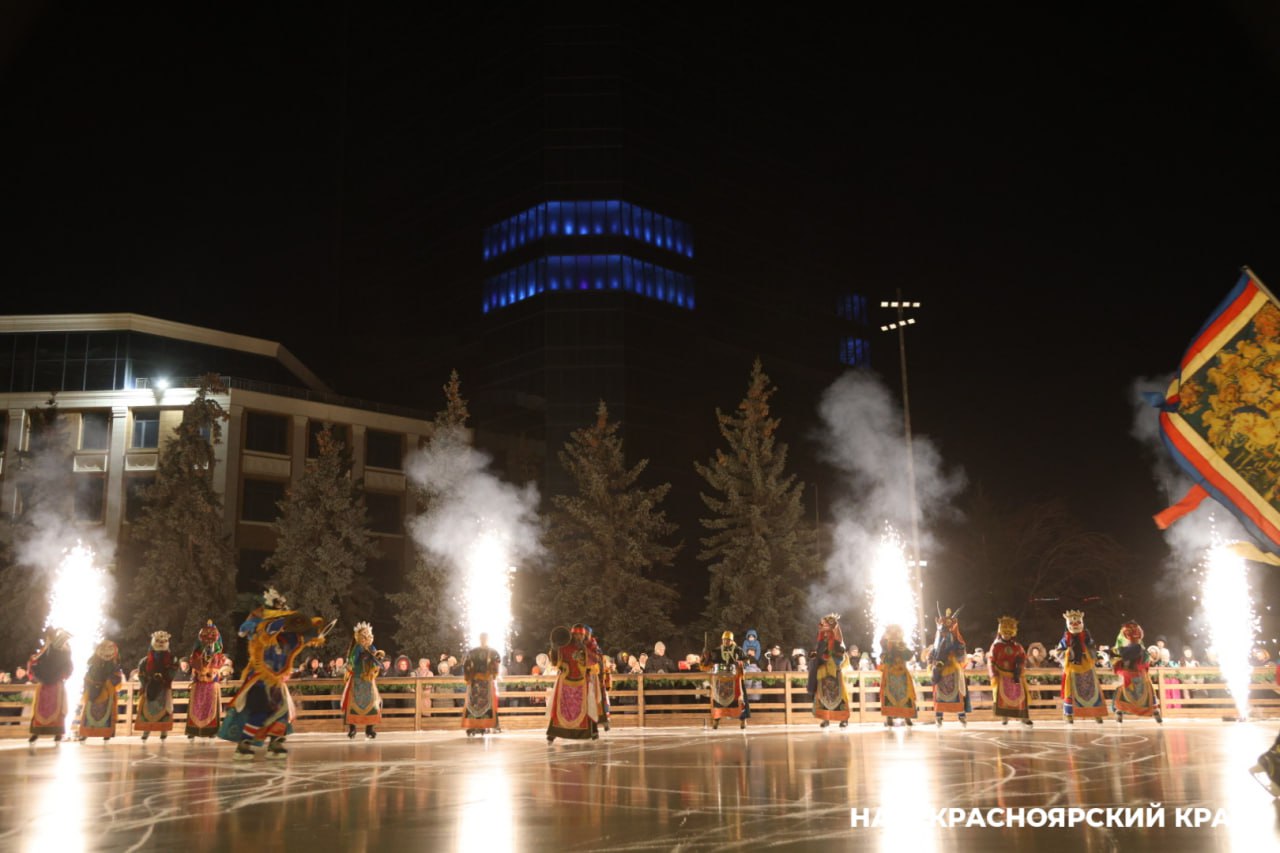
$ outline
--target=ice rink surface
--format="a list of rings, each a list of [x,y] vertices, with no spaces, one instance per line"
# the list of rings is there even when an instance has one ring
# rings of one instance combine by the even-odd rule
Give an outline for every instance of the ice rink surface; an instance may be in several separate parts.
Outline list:
[[[382,733],[374,742],[331,734],[294,735],[286,760],[233,762],[228,743],[171,738],[163,744],[131,737],[75,744],[0,742],[0,849],[58,853],[79,850],[253,851],[257,850],[444,851],[619,851],[818,849],[881,850],[914,853],[947,850],[1195,851],[1280,849],[1280,811],[1247,770],[1280,729],[1274,722],[1177,721],[1158,726],[1149,720],[1037,724],[1033,729],[977,722],[964,729],[949,719],[943,729],[919,723],[911,731],[867,725],[823,730],[814,725],[747,729],[661,728],[614,730],[595,742],[547,742],[539,730],[468,739],[462,732]],[[966,824],[973,808],[984,816],[1070,808],[1154,809],[1164,814],[1163,828],[1090,827],[1083,819],[1073,828],[993,828]],[[1210,812],[1219,825],[1177,826],[1180,809]],[[880,810],[882,827],[852,826],[853,810]],[[932,822],[939,809],[967,810],[953,826]]]

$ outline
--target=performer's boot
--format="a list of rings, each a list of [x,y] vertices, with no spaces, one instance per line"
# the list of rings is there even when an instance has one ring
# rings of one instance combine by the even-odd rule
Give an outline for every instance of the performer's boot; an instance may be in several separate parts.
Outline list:
[[[250,740],[242,740],[237,746],[232,759],[243,761],[252,760],[255,756]]]
[[[913,726],[914,724],[912,719],[910,718],[905,718],[905,722],[908,727]]]
[[[967,727],[967,719],[965,713],[958,714],[958,719],[962,727]]]
[[[1029,718],[1025,718],[1021,722],[1026,726],[1033,726],[1033,721]]]
[[[1156,709],[1153,713],[1155,721],[1159,724],[1163,724],[1163,719],[1160,710]]]
[[[1096,717],[1095,720],[1097,724],[1101,725],[1105,722],[1104,721],[1102,717]]]
[[[820,728],[825,728],[829,726],[829,720],[823,720],[820,724]]]
[[[144,731],[141,735],[141,741],[146,742],[150,733],[149,731]]]
[[[743,719],[740,719],[740,729],[744,731],[747,725],[747,722],[745,718],[741,718]]]
[[[187,735],[189,742],[194,742],[195,738],[195,735]]]
[[[376,738],[376,732],[373,725],[367,725],[365,728],[365,735],[367,739],[372,739]]]
[[[1121,724],[1123,723],[1123,716],[1124,712],[1120,711],[1116,711],[1117,722]]]
[[[357,727],[353,723],[348,725],[347,735],[349,739],[354,739],[357,731]]]
[[[884,723],[885,727],[892,727],[893,723],[892,718],[885,718]]]
[[[1008,724],[1008,718],[1002,718],[1001,722],[1002,726],[1007,726]]]
[[[272,737],[268,745],[267,752],[267,758],[272,758],[283,759],[287,754],[287,750],[284,746],[285,737]]]
[[[63,739],[63,734],[56,734],[52,737],[55,743],[60,743]]]
[[[943,714],[936,714],[935,719],[936,726],[940,728],[943,723]]]
[[[162,731],[160,734],[160,739],[162,742],[166,739],[168,735],[168,731]]]
[[[35,743],[40,735],[36,734],[31,734],[28,740],[29,743]]]

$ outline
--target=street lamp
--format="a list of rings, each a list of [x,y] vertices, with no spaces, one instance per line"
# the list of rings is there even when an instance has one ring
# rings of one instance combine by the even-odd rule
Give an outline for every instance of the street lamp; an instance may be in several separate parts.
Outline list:
[[[927,641],[927,628],[924,620],[923,591],[921,568],[924,564],[920,559],[918,529],[916,491],[909,399],[909,393],[905,338],[905,328],[916,323],[915,317],[905,317],[905,310],[921,308],[920,301],[903,301],[900,289],[895,291],[897,299],[881,302],[880,307],[895,309],[897,320],[881,326],[881,331],[896,331],[898,335],[903,403],[911,533],[911,553],[909,563],[917,601],[917,620],[923,641]]]

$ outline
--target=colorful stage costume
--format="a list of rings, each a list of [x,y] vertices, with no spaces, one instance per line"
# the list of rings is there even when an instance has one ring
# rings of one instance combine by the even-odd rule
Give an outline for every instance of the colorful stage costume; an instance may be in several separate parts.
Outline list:
[[[704,650],[700,663],[702,670],[710,673],[710,714],[713,728],[718,728],[721,719],[726,718],[740,719],[740,728],[745,729],[750,710],[743,688],[744,654],[734,641],[733,632],[725,631],[722,635],[721,645],[713,651]]]
[[[913,654],[905,642],[902,628],[897,625],[887,625],[881,640],[881,649],[879,670],[881,674],[880,709],[886,726],[893,726],[893,718],[902,718],[908,726],[912,725],[918,709],[914,679],[907,665]]]
[[[1029,715],[1029,693],[1024,672],[1026,665],[1026,654],[1024,648],[1015,639],[1019,624],[1014,617],[1004,616],[999,619],[997,637],[990,648],[988,656],[988,667],[992,685],[994,714],[1002,719],[1002,724],[1007,726],[1009,719],[1020,719],[1027,726],[1033,725]]]
[[[1139,623],[1132,621],[1125,623],[1117,640],[1117,655],[1113,663],[1113,669],[1122,678],[1113,695],[1113,708],[1116,713],[1118,722],[1122,722],[1125,713],[1143,716],[1153,716],[1157,723],[1162,723],[1162,717],[1156,693],[1148,673],[1149,667],[1147,653],[1142,644],[1144,633]]]
[[[51,735],[56,742],[61,740],[65,734],[67,707],[66,679],[71,675],[73,667],[69,645],[70,634],[62,629],[50,627],[45,630],[42,646],[28,663],[29,676],[36,684],[30,727],[30,742],[34,742],[40,735]]]
[[[972,710],[965,673],[966,647],[958,625],[959,607],[954,613],[949,607],[944,614],[939,614],[936,620],[937,628],[932,659],[932,675],[935,721],[938,726],[942,725],[944,712],[956,712],[962,726],[967,725],[967,713]]]
[[[208,620],[206,626],[200,630],[197,643],[189,658],[191,683],[185,731],[188,738],[204,737],[212,738],[217,735],[222,717],[221,680],[231,673],[231,662],[223,652],[223,647],[219,631],[212,621]]]
[[[847,728],[850,715],[850,700],[844,677],[844,668],[848,660],[839,623],[839,615],[832,613],[820,619],[818,639],[812,664],[816,689],[813,696],[813,713],[821,722],[821,727],[827,728],[831,721],[838,721],[841,728]]]
[[[466,694],[461,721],[461,725],[468,735],[482,734],[489,730],[498,731],[498,709],[497,678],[499,674],[500,654],[487,646],[488,634],[480,634],[479,645],[468,652],[464,660],[464,679],[466,683]]]
[[[1084,627],[1083,612],[1078,610],[1070,610],[1063,614],[1068,629],[1057,646],[1058,655],[1063,665],[1062,695],[1064,716],[1068,723],[1073,723],[1076,716],[1096,719],[1100,725],[1107,712],[1100,683],[1096,671],[1092,637]]]
[[[364,725],[366,738],[371,739],[376,737],[375,726],[382,722],[382,701],[375,682],[381,671],[381,664],[386,654],[374,646],[374,637],[370,623],[362,622],[356,625],[353,631],[353,642],[346,658],[346,680],[341,703],[349,739],[354,738],[358,727]]]
[[[84,679],[84,690],[79,721],[78,738],[83,741],[90,737],[103,737],[104,742],[115,736],[118,710],[117,695],[124,678],[120,665],[118,647],[113,641],[105,640],[99,644],[90,660]]]
[[[599,665],[590,659],[595,655],[586,648],[586,627],[578,623],[570,630],[560,626],[551,633],[550,664],[557,668],[557,679],[552,698],[547,736],[548,744],[558,737],[573,739],[597,739],[600,708],[599,681],[589,676],[589,664]]]
[[[174,726],[172,682],[180,668],[178,659],[170,650],[170,633],[158,630],[151,636],[151,651],[139,662],[138,675],[141,688],[134,729],[142,732],[142,740],[146,741],[151,731],[159,731],[162,742]]]
[[[255,609],[240,628],[239,635],[248,639],[249,660],[241,676],[241,686],[233,698],[218,732],[218,737],[237,744],[235,759],[250,760],[254,755],[252,748],[269,739],[267,757],[280,758],[285,756],[284,740],[292,730],[293,706],[286,682],[294,668],[296,659],[307,646],[321,646],[334,623],[325,624],[321,617],[309,617],[288,609],[284,598],[272,588],[264,596],[264,605]]]

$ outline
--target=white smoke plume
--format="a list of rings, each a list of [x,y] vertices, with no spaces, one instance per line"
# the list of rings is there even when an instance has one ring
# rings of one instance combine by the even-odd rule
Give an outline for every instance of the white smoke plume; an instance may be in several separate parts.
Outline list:
[[[451,587],[462,591],[459,605],[469,641],[474,641],[479,606],[478,599],[501,591],[475,589],[475,562],[478,551],[518,569],[541,554],[541,522],[537,512],[539,497],[535,484],[518,487],[503,481],[490,470],[491,457],[469,445],[463,429],[439,431],[428,445],[408,458],[407,475],[432,497],[429,510],[412,521],[409,528],[417,544],[447,563],[451,571]],[[484,626],[496,648],[502,646],[510,629],[508,613],[506,627]]]
[[[911,507],[903,413],[898,402],[875,374],[850,370],[825,391],[819,407],[824,429],[819,437],[825,458],[839,471],[843,493],[833,505],[833,550],[828,560],[826,581],[814,592],[816,600],[838,608],[860,607],[869,582],[871,568],[886,521],[895,527],[904,541],[910,538]],[[925,437],[914,433],[912,438],[921,557],[926,559],[933,542],[928,529],[929,522],[955,513],[951,502],[966,486],[965,474],[960,469],[947,470],[935,445]],[[831,609],[820,602],[819,609]]]

